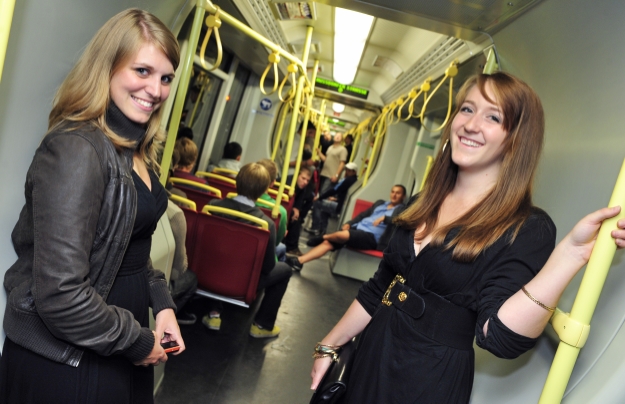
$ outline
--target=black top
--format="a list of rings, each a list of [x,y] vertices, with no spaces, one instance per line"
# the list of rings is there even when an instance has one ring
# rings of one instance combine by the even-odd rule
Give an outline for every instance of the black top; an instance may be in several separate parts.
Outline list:
[[[376,402],[395,403],[464,403],[469,401],[473,382],[474,362],[474,350],[455,349],[424,336],[413,319],[400,310],[380,304],[382,297],[395,275],[399,273],[406,279],[406,283],[419,293],[434,293],[459,306],[478,313],[475,331],[477,345],[503,358],[513,358],[534,347],[536,340],[519,335],[507,328],[496,316],[502,304],[535,276],[547,260],[555,245],[556,227],[545,212],[536,208],[531,217],[527,219],[513,243],[510,245],[510,231],[483,252],[471,264],[452,261],[452,250],[427,245],[415,257],[414,244],[414,230],[398,228],[387,249],[376,275],[361,287],[357,299],[372,318],[362,335],[350,380],[346,403]],[[455,228],[446,236],[445,245],[459,232]],[[488,336],[483,335],[483,325],[489,319]]]
[[[332,196],[336,196],[337,200],[337,205],[336,212],[340,213],[341,210],[349,189],[357,180],[357,176],[355,175],[344,177],[338,188],[336,184],[334,185],[319,196],[319,200],[325,199]]]

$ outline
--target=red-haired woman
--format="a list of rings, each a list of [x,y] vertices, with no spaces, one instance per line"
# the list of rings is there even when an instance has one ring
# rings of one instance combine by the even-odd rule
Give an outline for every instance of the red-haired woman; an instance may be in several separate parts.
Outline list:
[[[501,358],[515,358],[534,346],[566,286],[588,259],[601,221],[619,213],[620,207],[605,208],[587,216],[555,247],[556,227],[546,213],[532,205],[532,182],[543,143],[544,115],[540,100],[527,84],[506,73],[471,77],[459,91],[452,121],[441,136],[445,146],[439,152],[424,189],[415,203],[398,217],[399,226],[374,277],[362,286],[357,297],[344,316],[316,348],[312,387],[316,388],[331,360],[326,354],[362,332],[345,399],[347,403],[375,402],[466,403],[470,399],[474,369],[473,341]],[[621,220],[612,235],[619,247],[625,246],[625,220]]]

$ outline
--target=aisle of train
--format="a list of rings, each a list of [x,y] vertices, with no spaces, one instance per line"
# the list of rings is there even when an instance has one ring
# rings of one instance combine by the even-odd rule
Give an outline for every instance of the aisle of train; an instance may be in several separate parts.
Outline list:
[[[307,403],[311,396],[310,386],[311,354],[314,346],[340,318],[353,300],[362,282],[331,274],[327,256],[306,264],[302,272],[293,274],[282,302],[276,323],[282,330],[280,337],[266,340],[250,338],[248,333],[256,307],[246,309],[231,305],[225,305],[220,332],[210,331],[199,320],[211,307],[208,299],[197,297],[190,304],[190,310],[199,318],[195,325],[180,326],[188,350],[178,357],[171,357],[166,366],[165,378],[155,398],[155,404],[262,404],[269,403],[280,404]],[[299,243],[306,242],[303,236]],[[305,243],[299,247],[304,251]]]

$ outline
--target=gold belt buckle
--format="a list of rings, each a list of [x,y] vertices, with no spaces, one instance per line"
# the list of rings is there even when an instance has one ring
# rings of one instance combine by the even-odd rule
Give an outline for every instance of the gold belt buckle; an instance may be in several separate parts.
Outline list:
[[[388,306],[392,306],[392,302],[388,299],[390,295],[390,292],[397,282],[399,282],[403,284],[405,283],[405,279],[399,274],[396,275],[396,276],[390,284],[382,298],[382,303]],[[404,297],[404,299],[402,301],[406,299]]]

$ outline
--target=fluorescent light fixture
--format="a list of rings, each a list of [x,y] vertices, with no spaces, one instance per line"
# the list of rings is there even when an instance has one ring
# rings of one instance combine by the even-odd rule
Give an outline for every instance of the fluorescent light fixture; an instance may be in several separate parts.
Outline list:
[[[334,102],[332,105],[332,110],[337,113],[342,113],[345,109],[345,105],[338,103]]]
[[[355,77],[364,49],[364,47],[373,23],[374,17],[364,14],[336,7],[335,12],[334,62],[333,74],[334,80],[342,84],[351,84]]]

